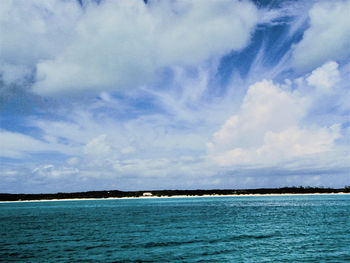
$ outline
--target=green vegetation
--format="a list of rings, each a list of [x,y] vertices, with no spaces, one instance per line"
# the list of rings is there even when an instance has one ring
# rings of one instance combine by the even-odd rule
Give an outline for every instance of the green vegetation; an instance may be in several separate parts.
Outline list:
[[[154,196],[176,196],[180,195],[189,196],[218,195],[232,195],[255,194],[300,194],[323,193],[339,193],[343,192],[350,193],[350,185],[340,189],[317,187],[301,187],[266,188],[254,189],[222,189],[204,190],[200,189],[194,190],[163,190],[141,191],[120,191],[116,190],[102,191],[95,191],[81,192],[65,193],[43,194],[16,194],[0,193],[0,201],[41,200],[61,199],[98,198],[111,198],[134,197],[142,197],[144,192],[150,192]]]

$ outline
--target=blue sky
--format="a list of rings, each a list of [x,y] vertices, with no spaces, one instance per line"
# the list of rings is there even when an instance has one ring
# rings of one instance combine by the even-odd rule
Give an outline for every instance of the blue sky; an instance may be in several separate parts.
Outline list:
[[[207,1],[159,1],[123,0],[117,1],[9,0],[0,2],[0,166],[0,192],[21,193],[60,192],[110,189],[131,190],[158,189],[191,189],[276,187],[293,185],[342,187],[350,184],[350,84],[350,1],[241,1],[229,0]]]

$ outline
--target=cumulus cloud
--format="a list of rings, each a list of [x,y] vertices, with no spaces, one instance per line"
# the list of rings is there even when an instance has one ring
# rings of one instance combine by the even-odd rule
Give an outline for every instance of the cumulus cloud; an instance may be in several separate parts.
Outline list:
[[[312,99],[312,104],[310,112],[314,112],[314,115],[309,118],[309,122],[313,116],[313,121],[330,124],[331,122],[346,123],[348,114],[347,112],[349,107],[349,80],[348,65],[341,66],[337,63],[333,61],[330,61],[312,71],[311,73],[294,81],[295,86],[302,95],[306,98]]]
[[[263,138],[255,135],[258,133],[266,131],[270,129],[280,131],[291,126],[297,125],[298,122],[303,116],[308,103],[304,100],[299,98],[294,94],[287,93],[280,89],[270,81],[265,80],[250,86],[241,106],[241,111],[239,115],[234,115],[226,121],[219,131],[214,134],[214,141],[221,147],[227,148],[236,147],[249,147],[261,143]],[[245,133],[246,137],[238,139],[237,138]],[[230,144],[234,141],[234,145]]]
[[[349,21],[350,5],[350,0],[344,1],[322,1],[315,4],[309,12],[310,26],[304,33],[303,38],[296,46],[294,52],[294,64],[295,68],[301,71],[311,70],[316,67],[330,60],[342,60],[347,59],[350,55],[350,25]]]
[[[146,83],[162,68],[176,65],[187,66],[196,66],[203,61],[217,56],[221,56],[232,50],[239,50],[246,46],[257,21],[257,10],[253,4],[248,2],[232,0],[208,1],[148,1],[147,6],[141,1],[129,1],[103,1],[99,4],[88,4],[74,29],[75,36],[69,44],[65,45],[63,51],[56,54],[53,58],[43,59],[37,65],[36,83],[33,88],[34,92],[43,95],[51,95],[63,93],[72,93],[82,91],[118,90],[131,86],[135,86]]]
[[[236,165],[265,167],[278,165],[282,166],[287,162],[293,161],[298,158],[305,158],[313,155],[327,153],[335,150],[335,141],[341,136],[339,124],[334,124],[328,127],[320,127],[316,125],[306,125],[302,122],[303,118],[307,115],[310,103],[310,99],[301,95],[296,91],[282,90],[280,86],[270,81],[265,80],[250,86],[242,104],[239,113],[233,116],[225,122],[222,126],[213,136],[213,140],[207,144],[210,158],[216,161],[219,165],[228,166],[238,166]],[[317,83],[322,80],[316,81],[315,73],[311,79]]]
[[[340,74],[338,70],[338,65],[335,61],[331,61],[318,68],[314,70],[311,74],[306,80],[308,84],[317,88],[319,93],[324,93],[333,89],[331,88],[340,81]]]

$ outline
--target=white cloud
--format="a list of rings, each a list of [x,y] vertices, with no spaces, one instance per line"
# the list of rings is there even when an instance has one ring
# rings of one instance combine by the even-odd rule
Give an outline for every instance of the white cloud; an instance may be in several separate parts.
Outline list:
[[[32,170],[32,176],[34,176],[35,180],[41,179],[39,180],[47,179],[51,180],[52,179],[62,179],[62,177],[65,177],[79,174],[79,169],[75,168],[65,167],[55,167],[54,165],[50,164],[45,164],[47,165],[42,165],[37,167]]]
[[[7,131],[5,130],[0,130],[0,143],[1,147],[0,152],[0,157],[18,158],[22,158],[26,156],[34,153],[51,152],[57,152],[65,154],[75,154],[77,153],[74,148],[66,145],[60,144],[56,142],[52,142],[42,141],[21,133]]]
[[[277,166],[282,166],[287,162],[293,161],[297,158],[304,158],[311,155],[327,153],[335,150],[335,140],[341,136],[340,129],[340,125],[336,124],[329,127],[319,127],[315,125],[305,125],[302,121],[307,114],[311,98],[307,99],[296,92],[292,92],[283,90],[276,84],[266,80],[250,86],[242,104],[240,111],[225,122],[221,129],[213,134],[213,141],[207,144],[209,152],[209,158],[214,159],[219,165],[228,166],[237,166],[241,165],[251,167],[257,166],[262,167],[279,165]],[[313,160],[315,165],[317,165],[317,160]]]
[[[107,136],[104,134],[101,135],[93,139],[87,143],[83,149],[84,154],[86,154],[92,156],[97,156],[101,158],[102,158],[109,155],[111,151],[111,148],[106,138]]]
[[[0,156],[3,157],[18,158],[23,157],[25,153],[42,151],[47,149],[46,144],[42,142],[31,137],[23,134],[5,131],[3,129],[0,133],[0,146],[1,144]]]
[[[263,142],[263,136],[256,136],[258,133],[262,134],[270,130],[277,131],[281,131],[291,126],[296,125],[303,116],[308,105],[306,100],[300,98],[294,94],[288,93],[280,89],[270,81],[265,80],[250,86],[241,106],[241,111],[239,115],[234,115],[226,121],[219,131],[214,134],[213,138],[216,146],[221,148],[244,147],[250,147]],[[244,134],[244,138],[239,138]]]
[[[300,93],[305,97],[312,99],[312,105],[310,111],[314,113],[309,120],[310,121],[317,122],[322,125],[330,125],[333,123],[345,123],[348,121],[349,97],[350,93],[349,86],[349,74],[348,65],[339,66],[339,64],[333,61],[330,61],[321,66],[305,76],[300,78],[293,83]]]
[[[1,49],[0,56],[0,74],[7,85],[30,75],[38,62],[43,59],[49,59],[55,57],[72,35],[75,22],[81,13],[81,9],[76,1],[67,1],[49,0],[45,1],[35,0],[9,0],[0,2],[0,45]]]
[[[322,1],[314,5],[309,12],[310,26],[305,32],[301,41],[296,46],[294,52],[294,65],[298,70],[305,71],[310,70],[330,60],[340,60],[348,58],[350,55],[350,25],[349,21],[350,5],[350,0],[344,1]]]
[[[308,84],[317,88],[318,92],[322,93],[331,91],[335,84],[336,84],[341,80],[339,71],[338,70],[338,65],[335,61],[331,61],[318,68],[314,70],[311,74],[306,80]]]
[[[231,50],[239,50],[246,46],[257,21],[257,10],[253,4],[243,1],[231,0],[209,1],[149,1],[147,5],[140,1],[126,1],[103,1],[100,5],[89,4],[74,30],[75,36],[71,43],[67,44],[62,52],[57,53],[54,59],[49,58],[40,61],[37,65],[37,82],[32,89],[37,93],[43,95],[51,95],[83,91],[98,91],[120,89],[145,83],[152,79],[157,71],[163,68],[175,65],[188,66],[196,66],[203,61],[217,56],[221,56]]]

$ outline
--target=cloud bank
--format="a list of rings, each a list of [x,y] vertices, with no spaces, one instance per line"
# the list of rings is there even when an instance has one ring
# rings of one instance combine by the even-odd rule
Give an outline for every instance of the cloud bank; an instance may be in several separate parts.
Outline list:
[[[246,46],[257,23],[257,9],[251,2],[232,0],[206,1],[148,1],[147,6],[142,0],[104,1],[98,4],[91,1],[80,8],[78,2],[51,0],[42,5],[39,1],[7,1],[2,4],[1,34],[3,35],[3,51],[6,56],[2,58],[2,75],[5,82],[12,82],[28,74],[31,69],[36,71],[33,91],[40,95],[50,96],[58,94],[72,94],[83,91],[119,90],[144,84],[154,79],[158,71],[176,65],[193,67],[206,60],[219,57],[232,50],[240,50]],[[12,17],[18,17],[19,21],[14,21]],[[16,70],[7,70],[11,66]]]

